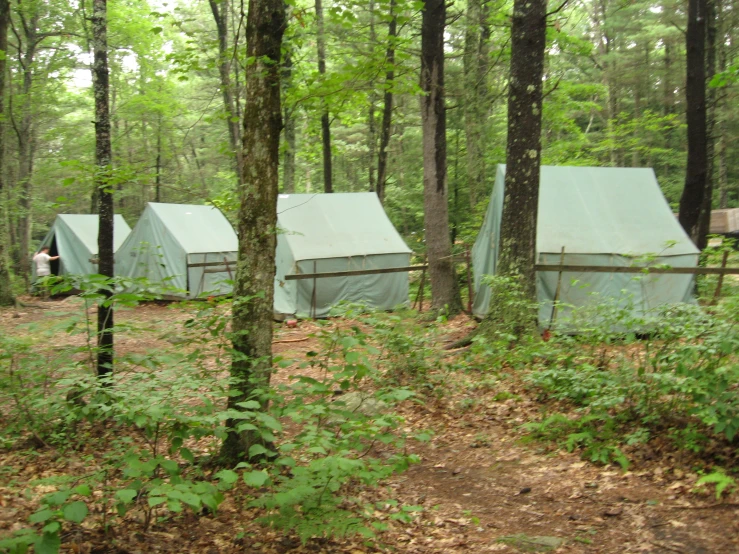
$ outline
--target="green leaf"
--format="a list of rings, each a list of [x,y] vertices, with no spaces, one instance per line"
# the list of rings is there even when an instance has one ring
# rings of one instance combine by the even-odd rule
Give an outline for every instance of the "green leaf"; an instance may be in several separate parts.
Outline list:
[[[184,447],[180,449],[180,454],[182,458],[191,463],[194,463],[195,459],[193,453],[187,448]]]
[[[244,482],[249,486],[257,488],[262,486],[269,480],[269,476],[266,472],[260,471],[251,471],[253,472],[243,474],[243,478]]]
[[[115,498],[124,503],[131,503],[136,497],[138,493],[136,490],[130,489],[123,489],[116,492]]]
[[[83,496],[91,496],[92,493],[90,488],[86,485],[79,485],[73,489],[73,493]]]
[[[34,549],[36,554],[58,554],[61,544],[61,539],[57,533],[44,533],[34,544]]]
[[[52,517],[53,517],[55,512],[49,509],[45,509],[31,515],[28,520],[32,523],[40,523],[46,521]]]
[[[263,455],[269,455],[274,454],[270,450],[259,444],[253,444],[249,449],[248,454],[250,458],[253,457]]]
[[[167,501],[166,497],[155,496],[153,497],[149,497],[147,502],[150,507],[154,507],[163,503]]]
[[[64,519],[78,524],[81,523],[88,514],[88,507],[83,501],[76,501],[64,506],[63,513]]]
[[[52,521],[43,527],[42,530],[43,533],[54,534],[58,533],[61,528],[61,524],[57,521]]]
[[[231,470],[222,470],[215,474],[215,477],[225,483],[230,485],[236,482],[238,478],[238,474]]]

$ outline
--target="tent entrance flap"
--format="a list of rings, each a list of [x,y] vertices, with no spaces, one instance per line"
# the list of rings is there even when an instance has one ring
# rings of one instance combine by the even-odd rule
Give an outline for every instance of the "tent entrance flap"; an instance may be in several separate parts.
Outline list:
[[[193,297],[209,294],[228,294],[231,290],[236,268],[236,252],[208,252],[208,253],[187,254],[186,266],[187,288]]]

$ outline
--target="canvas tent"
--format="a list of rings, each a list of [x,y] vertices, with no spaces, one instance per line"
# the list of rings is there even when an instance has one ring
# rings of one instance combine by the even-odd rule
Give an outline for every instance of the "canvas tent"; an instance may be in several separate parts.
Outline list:
[[[564,265],[630,266],[635,263],[635,256],[655,256],[649,262],[677,267],[696,267],[699,253],[673,215],[660,189],[652,169],[541,166],[537,234],[537,264],[560,264],[561,248],[565,247]],[[562,276],[557,320],[566,319],[569,313],[567,305],[584,306],[610,298],[641,313],[663,305],[692,300],[693,275],[565,272]],[[499,240],[504,194],[505,165],[498,165],[495,183],[483,225],[473,248],[475,295],[473,311],[477,317],[484,317],[489,310],[491,291],[482,281],[484,275],[495,274],[499,249]],[[537,292],[540,303],[539,323],[546,328],[550,325],[559,272],[537,272]]]
[[[193,298],[203,295],[218,295],[231,293],[232,287],[230,282],[236,267],[238,240],[232,226],[221,212],[213,206],[154,203],[149,203],[128,238],[116,253],[116,275],[134,278],[144,277],[150,282],[167,288],[165,296]]]
[[[274,309],[277,314],[293,314],[303,317],[323,317],[329,314],[331,308],[341,301],[361,303],[373,308],[388,309],[408,301],[408,272],[294,280],[285,280],[286,275],[302,273],[318,273],[381,268],[404,267],[409,265],[411,252],[388,218],[375,193],[333,193],[329,194],[300,194],[280,195],[278,199],[278,227]]]
[[[52,275],[86,275],[99,273],[96,261],[98,250],[98,232],[99,220],[98,215],[82,214],[58,214],[51,228],[39,246],[39,250],[45,246],[49,247],[51,256],[60,256],[60,259],[51,262]],[[119,248],[131,231],[129,226],[121,215],[114,215],[114,251]],[[33,279],[35,279],[35,264],[32,264]]]

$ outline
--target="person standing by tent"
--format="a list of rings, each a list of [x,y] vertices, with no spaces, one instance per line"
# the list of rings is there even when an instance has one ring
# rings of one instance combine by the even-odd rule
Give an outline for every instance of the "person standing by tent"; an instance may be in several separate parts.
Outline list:
[[[40,279],[51,275],[51,270],[50,261],[59,260],[60,256],[49,256],[49,246],[44,246],[34,255],[33,259],[36,269],[36,282]],[[37,286],[35,282],[33,286]]]

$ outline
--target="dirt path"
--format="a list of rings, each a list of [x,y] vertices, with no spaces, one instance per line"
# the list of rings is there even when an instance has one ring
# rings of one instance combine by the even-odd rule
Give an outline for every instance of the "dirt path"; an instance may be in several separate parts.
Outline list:
[[[570,553],[739,554],[739,508],[737,494],[718,504],[713,496],[692,493],[696,476],[674,459],[655,458],[632,466],[627,473],[616,467],[599,467],[563,451],[552,452],[538,443],[521,444],[521,424],[537,416],[539,406],[521,390],[515,390],[497,402],[491,392],[466,391],[464,399],[454,395],[424,405],[407,402],[401,409],[408,432],[431,430],[434,436],[428,444],[412,443],[409,448],[421,457],[421,463],[385,483],[388,494],[402,503],[424,507],[412,524],[392,523],[376,548],[357,541],[318,541],[305,546],[249,522],[253,515],[241,508],[239,500],[229,497],[214,517],[186,515],[146,534],[136,531],[136,521],[120,524],[115,531],[115,544],[92,531],[66,550],[77,552],[149,552],[258,553],[315,552],[358,554],[365,552],[453,553],[551,551]],[[18,492],[34,490],[33,479],[71,471],[82,462],[74,459],[57,460],[52,452],[39,451],[33,458],[0,451],[0,463],[9,481],[0,485],[0,535],[23,524],[33,506]],[[121,335],[116,346],[123,351],[147,351],[173,339],[192,312],[152,304],[119,313],[117,323],[149,331]],[[56,323],[84,309],[79,300],[72,299],[39,308],[24,308],[18,318],[13,310],[0,310],[0,333],[24,334],[35,325],[46,332]],[[281,326],[276,335],[275,352],[289,358],[304,359],[306,352],[317,347],[314,322],[302,322],[296,330]],[[83,337],[52,333],[53,341],[83,343]],[[459,322],[450,324],[450,329],[460,329]]]

